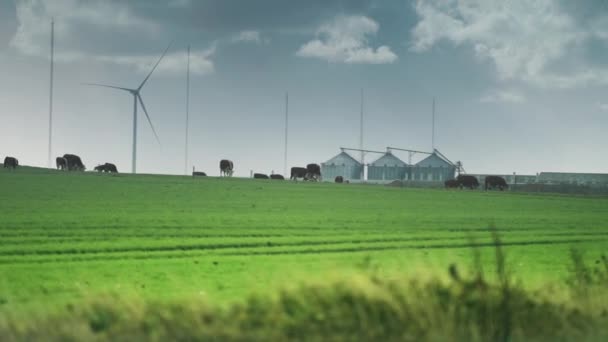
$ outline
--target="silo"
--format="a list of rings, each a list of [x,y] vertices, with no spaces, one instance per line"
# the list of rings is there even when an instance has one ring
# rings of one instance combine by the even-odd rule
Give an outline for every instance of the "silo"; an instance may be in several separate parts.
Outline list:
[[[362,164],[346,152],[341,152],[341,153],[321,164],[322,179],[326,181],[333,181],[336,176],[341,176],[346,180],[360,180],[363,169]]]
[[[414,165],[411,169],[412,175],[411,174],[412,180],[418,181],[441,182],[454,178],[456,169],[454,165],[436,153],[433,153]]]
[[[404,180],[406,177],[407,164],[398,158],[390,152],[387,153],[368,165],[368,180],[373,181],[381,181]]]

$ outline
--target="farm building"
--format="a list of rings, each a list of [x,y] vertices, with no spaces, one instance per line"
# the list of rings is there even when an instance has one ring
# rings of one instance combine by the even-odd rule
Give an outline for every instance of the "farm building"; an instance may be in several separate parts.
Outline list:
[[[390,152],[388,152],[378,159],[367,166],[367,170],[368,180],[373,181],[383,181],[402,180],[406,179],[408,165]]]
[[[538,183],[549,184],[571,184],[593,186],[608,186],[608,174],[588,173],[573,173],[551,172],[541,172],[538,178]]]
[[[334,177],[341,176],[346,180],[361,180],[363,172],[363,165],[358,161],[347,153],[343,151],[339,154],[324,163],[321,163],[321,171],[323,179],[327,181],[333,181]]]
[[[456,167],[455,165],[443,157],[435,151],[427,157],[409,168],[409,179],[416,181],[442,182],[449,179],[453,179],[455,177]]]

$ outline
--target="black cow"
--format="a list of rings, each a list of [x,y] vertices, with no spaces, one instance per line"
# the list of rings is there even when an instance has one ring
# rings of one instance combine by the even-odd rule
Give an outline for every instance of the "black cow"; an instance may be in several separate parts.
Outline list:
[[[292,167],[291,170],[290,179],[292,180],[296,180],[299,178],[306,179],[307,173],[307,169],[302,167]]]
[[[344,179],[343,180],[343,176],[336,176],[335,179],[335,183],[343,183]]]
[[[61,157],[57,157],[56,160],[56,166],[58,170],[66,170],[67,168],[67,161],[65,158]]]
[[[207,176],[205,172],[201,172],[193,171],[192,175],[193,177],[196,176],[203,176],[203,177]]]
[[[8,156],[6,157],[5,157],[3,165],[4,168],[14,169],[18,167],[19,165],[18,161],[17,159],[13,157]]]
[[[508,185],[506,181],[503,177],[497,176],[487,176],[485,179],[485,190],[498,188],[501,191],[508,188]]]
[[[469,175],[459,175],[457,178],[460,187],[463,188],[475,189],[475,188],[479,187],[479,182],[476,177]]]
[[[84,171],[86,168],[82,162],[80,157],[76,155],[70,154],[66,154],[62,157],[66,160],[67,170],[70,171]]]
[[[99,172],[118,173],[117,169],[115,165],[111,163],[104,163],[106,164],[102,164],[95,167],[94,170]]]
[[[259,173],[254,173],[253,178],[256,179],[269,179],[268,175]]]
[[[306,168],[307,172],[306,179],[309,180],[317,181],[321,180],[321,169],[319,165],[317,164],[308,164]]]
[[[224,176],[231,177],[233,173],[234,169],[233,166],[233,162],[229,160],[224,159],[220,161],[220,176]]]
[[[444,182],[445,188],[458,188],[460,185],[459,181],[455,179],[451,179]]]
[[[274,174],[270,175],[270,178],[274,180],[283,180],[285,179],[283,175],[277,174]]]

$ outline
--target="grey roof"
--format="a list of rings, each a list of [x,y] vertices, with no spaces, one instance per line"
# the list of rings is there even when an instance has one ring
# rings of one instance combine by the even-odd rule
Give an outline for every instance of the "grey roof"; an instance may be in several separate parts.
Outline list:
[[[355,165],[360,167],[361,163],[347,153],[345,152],[341,152],[341,153],[335,156],[324,163],[321,164],[328,165]]]
[[[422,167],[454,167],[453,165],[435,153],[433,153],[424,159],[415,164],[415,166]]]
[[[382,156],[370,164],[370,166],[377,166],[382,167],[386,165],[387,166],[396,166],[403,167],[408,165],[403,161],[388,151],[387,153]]]

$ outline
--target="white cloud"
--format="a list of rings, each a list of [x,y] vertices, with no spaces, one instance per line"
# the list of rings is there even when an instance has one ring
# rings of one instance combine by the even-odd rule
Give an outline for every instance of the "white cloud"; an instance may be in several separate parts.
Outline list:
[[[598,103],[598,108],[603,111],[608,111],[608,103]]]
[[[516,91],[510,90],[494,90],[481,97],[479,101],[483,103],[512,103],[516,104],[525,102],[526,100],[525,96],[520,93]]]
[[[363,16],[339,16],[332,22],[321,26],[317,31],[317,38],[307,43],[300,47],[296,54],[301,57],[316,58],[326,60],[330,62],[352,63],[381,64],[393,63],[398,59],[397,55],[387,46],[381,46],[376,49],[369,46],[368,37],[376,35],[379,30],[379,24],[370,18]]]
[[[52,18],[56,18],[55,29],[56,36],[62,37],[64,41],[69,41],[71,36],[78,30],[77,26],[83,23],[101,30],[106,29],[121,29],[150,34],[154,34],[161,30],[159,26],[152,22],[134,15],[125,4],[100,0],[84,2],[76,0],[25,0],[16,2],[17,30],[11,41],[10,45],[25,55],[39,56],[48,53],[48,44],[50,32],[50,23]],[[67,51],[67,56],[75,53]]]
[[[82,51],[77,47],[66,44],[70,39],[84,23],[90,28],[100,31],[111,29],[128,31],[146,35],[156,35],[160,30],[160,26],[151,21],[139,17],[133,14],[124,3],[119,3],[102,0],[93,0],[85,2],[74,0],[24,0],[16,2],[18,28],[9,45],[24,55],[47,57],[49,53],[50,26],[51,18],[55,18],[55,34],[59,41],[64,42],[60,48],[55,50],[55,61],[67,63],[82,61],[120,65],[133,68],[141,73],[148,73],[160,55],[119,55],[115,56],[105,55],[92,55]],[[210,58],[215,54],[215,43],[210,49],[191,52],[191,73],[201,75],[208,74],[214,72],[214,64]],[[186,72],[186,52],[180,52],[168,53],[158,67],[158,72],[168,74]],[[177,0],[173,1],[173,5],[187,5],[188,1]]]
[[[448,41],[458,46],[467,46],[473,49],[477,57],[482,61],[488,60],[494,63],[500,80],[517,80],[543,87],[560,87],[565,88],[588,84],[608,84],[608,70],[594,69],[585,65],[584,61],[577,61],[580,56],[575,53],[592,37],[601,37],[607,33],[603,25],[597,24],[596,29],[580,24],[554,0],[513,0],[509,1],[497,0],[470,0],[466,1],[450,0],[419,0],[414,7],[420,19],[412,31],[412,51],[423,52],[430,49],[441,41]]]
[[[157,62],[159,55],[152,56],[105,56],[93,57],[93,59],[99,62],[108,63],[124,66],[131,67],[142,73],[147,74],[151,69],[153,65]],[[215,52],[215,46],[213,46],[207,50],[191,51],[190,60],[190,73],[198,75],[206,75],[214,72],[214,66],[213,61],[209,59]],[[169,74],[185,73],[187,68],[187,56],[185,51],[181,51],[167,54],[159,65],[156,72],[160,73]]]
[[[242,31],[233,36],[231,40],[233,44],[234,43],[245,42],[249,42],[259,44],[269,44],[270,42],[271,41],[267,38],[263,37],[259,31],[249,30],[245,30],[247,31]]]

